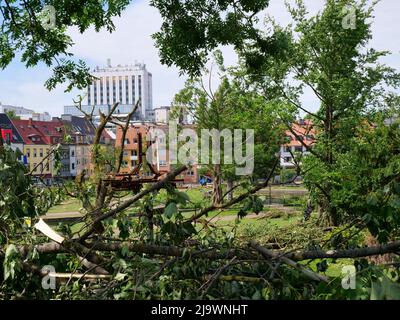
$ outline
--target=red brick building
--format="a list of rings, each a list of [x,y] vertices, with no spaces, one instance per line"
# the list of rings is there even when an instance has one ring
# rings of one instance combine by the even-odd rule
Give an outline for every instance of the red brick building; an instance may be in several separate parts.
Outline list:
[[[162,150],[161,145],[168,145],[168,126],[151,123],[132,123],[128,129],[125,139],[123,159],[123,164],[121,170],[122,173],[128,173],[132,171],[139,162],[140,142],[142,146],[142,158],[143,162],[146,162],[146,152],[150,141],[150,131],[153,129],[157,129],[161,130],[166,134],[162,137],[157,137],[152,141],[152,146],[157,163],[153,165],[154,169],[162,173],[166,173],[172,170],[170,165],[168,149],[166,150]],[[191,169],[188,170],[178,177],[180,179],[184,179],[184,184],[195,184],[198,182],[197,173],[197,165],[193,164]],[[121,148],[122,130],[119,126],[116,131],[116,140],[115,144],[116,148]]]

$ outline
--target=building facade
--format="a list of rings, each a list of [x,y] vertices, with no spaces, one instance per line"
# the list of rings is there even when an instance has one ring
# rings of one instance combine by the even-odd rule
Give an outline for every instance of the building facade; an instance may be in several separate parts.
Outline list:
[[[31,119],[37,121],[51,121],[52,119],[49,113],[47,112],[42,113],[36,112],[33,110],[22,107],[8,105],[4,105],[0,103],[0,113],[7,113],[12,112],[16,115],[15,116],[22,120],[27,120]]]
[[[121,169],[121,173],[130,173],[138,165],[140,156],[139,141],[141,136],[142,142],[142,161],[146,162],[147,143],[151,141],[152,155],[152,160],[154,169],[162,174],[165,174],[171,171],[173,166],[170,162],[168,150],[162,147],[167,145],[168,133],[168,126],[165,124],[158,124],[151,122],[143,122],[141,123],[131,123],[129,128],[125,137],[122,168]],[[188,184],[196,184],[198,181],[197,164],[193,163],[190,169],[184,172],[176,178],[183,179],[183,183]],[[115,144],[116,148],[121,148],[122,133],[122,129],[117,127]],[[152,134],[153,129],[160,130],[165,134],[159,135]]]
[[[132,111],[132,108],[140,99],[139,106],[136,116],[142,120],[146,118],[153,108],[152,87],[152,74],[146,70],[146,64],[136,63],[132,65],[123,65],[112,66],[109,59],[107,66],[102,68],[96,67],[91,74],[96,78],[93,82],[87,89],[87,94],[84,99],[82,109],[85,113],[98,115],[100,110],[105,114],[109,114],[111,106],[118,102],[119,106],[116,110],[115,114],[127,114]],[[83,114],[74,106],[64,106],[64,114],[79,115]]]
[[[36,181],[50,185],[57,179],[61,178],[66,179],[70,179],[75,177],[84,171],[87,175],[91,175],[93,171],[91,158],[96,129],[88,119],[80,117],[68,116],[61,118],[54,118],[50,121],[18,120],[20,119],[9,120],[5,114],[0,114],[0,126],[2,135],[7,144],[18,143],[21,151],[24,155],[22,159]],[[113,148],[115,143],[114,139],[104,131],[99,143]],[[55,165],[55,153],[52,152],[57,145],[60,158],[61,166],[60,170],[56,170]],[[114,150],[109,150],[110,155]],[[7,118],[9,123],[6,122]]]
[[[90,171],[91,153],[92,145],[94,141],[96,129],[89,120],[84,117],[81,117],[69,115],[62,115],[61,119],[65,127],[66,133],[70,136],[71,140],[67,143],[69,151],[69,168],[70,176],[74,177],[82,173],[82,171],[86,170],[86,172]],[[64,165],[67,166],[66,160]]]
[[[282,168],[294,168],[296,165],[294,157],[299,156],[305,156],[310,153],[307,149],[312,147],[314,143],[315,139],[315,131],[311,120],[304,120],[300,119],[292,124],[292,130],[286,130],[286,136],[288,141],[289,142],[281,146],[280,155],[280,164]]]
[[[1,136],[3,140],[4,144],[8,145],[10,146],[12,150],[16,151],[19,150],[23,155],[24,145],[24,141],[22,137],[20,135],[12,122],[6,114],[2,113],[0,113],[0,122]],[[20,156],[20,161],[24,161],[24,156]],[[26,158],[25,161],[26,163]]]
[[[53,178],[56,174],[54,168],[54,156],[52,153],[53,148],[57,145],[63,142],[65,132],[63,124],[61,120],[45,121],[35,121],[31,120],[12,120],[13,123],[16,129],[24,140],[24,148],[23,152],[27,160],[28,169],[37,180],[49,185],[53,183]]]
[[[156,123],[168,123],[169,119],[170,109],[172,109],[168,106],[163,106],[165,107],[158,107],[154,109],[154,119]]]
[[[34,111],[30,109],[27,109],[23,107],[8,105],[3,105],[0,101],[0,113],[4,113],[13,112],[17,116],[21,116],[34,113]]]

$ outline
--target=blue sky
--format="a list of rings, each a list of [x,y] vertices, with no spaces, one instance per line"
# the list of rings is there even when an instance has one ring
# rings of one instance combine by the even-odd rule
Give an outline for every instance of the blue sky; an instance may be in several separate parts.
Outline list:
[[[91,30],[81,35],[76,29],[70,29],[69,32],[75,44],[70,50],[78,58],[85,60],[90,67],[105,65],[107,58],[111,58],[113,64],[128,64],[136,61],[146,63],[148,69],[153,75],[153,96],[154,106],[169,105],[174,96],[183,86],[186,77],[180,77],[177,69],[164,66],[159,62],[159,57],[151,36],[154,32],[158,31],[161,25],[161,19],[156,9],[149,6],[148,1],[143,0],[139,1],[133,1],[121,17],[115,19],[116,31],[111,34],[105,31],[98,33]],[[46,111],[55,116],[59,116],[63,111],[63,105],[71,105],[72,101],[79,92],[64,93],[64,88],[60,87],[50,92],[44,88],[44,82],[51,76],[51,70],[44,66],[39,66],[32,69],[25,69],[24,65],[17,58],[10,66],[0,72],[0,101],[4,104],[12,104],[34,109],[41,112]],[[385,63],[400,70],[400,31],[399,24],[400,0],[382,0],[376,7],[373,29],[374,38],[369,45],[379,50],[388,50],[392,51],[392,56],[385,59]],[[280,24],[285,25],[289,22],[289,17],[284,7],[284,0],[271,0],[267,13],[273,16]],[[305,0],[311,14],[320,10],[324,0]],[[232,64],[236,63],[236,54],[229,48],[223,48],[226,64]],[[302,100],[313,108],[314,102],[310,95],[306,94]]]

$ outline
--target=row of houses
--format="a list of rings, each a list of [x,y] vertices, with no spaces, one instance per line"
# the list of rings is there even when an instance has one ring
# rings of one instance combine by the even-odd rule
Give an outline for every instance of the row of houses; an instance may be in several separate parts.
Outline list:
[[[63,115],[59,118],[54,118],[50,121],[43,121],[11,119],[5,114],[0,114],[0,127],[3,141],[15,150],[19,149],[22,153],[21,160],[27,167],[34,177],[40,177],[40,181],[51,185],[56,177],[67,178],[72,178],[78,175],[84,170],[91,174],[91,150],[95,135],[95,128],[88,118],[70,115]],[[145,151],[148,146],[146,140],[150,130],[157,129],[168,133],[168,125],[164,123],[147,122],[131,122],[125,137],[121,173],[131,173],[139,163],[139,156],[145,161]],[[300,153],[304,155],[308,153],[307,148],[311,147],[314,142],[315,134],[312,122],[308,120],[300,120],[293,123],[291,130],[286,131],[287,142],[280,147],[281,168],[291,168],[295,166],[294,157]],[[166,137],[156,137],[152,143],[155,148],[156,164],[153,168],[162,174],[172,170],[167,151],[157,147],[166,143],[166,141],[160,141]],[[110,146],[121,147],[122,135],[122,129],[117,126],[115,134],[105,130],[101,138],[101,143]],[[200,165],[193,163],[191,168],[182,174],[179,178],[183,179],[185,184],[193,184],[198,183]],[[59,149],[61,168],[57,174],[54,167],[54,158],[51,151],[60,143]],[[193,124],[185,126],[193,128]]]
[[[138,164],[140,149],[140,139],[144,140],[151,130],[157,129],[165,133],[160,137],[155,137],[152,142],[155,149],[156,165],[156,170],[162,173],[171,171],[172,167],[169,160],[169,153],[158,146],[164,145],[168,142],[161,140],[167,137],[169,128],[166,124],[147,122],[141,123],[131,123],[126,133],[124,145],[123,164],[121,172],[126,173],[132,172]],[[315,130],[311,120],[300,120],[295,121],[292,125],[291,130],[287,130],[285,133],[287,140],[280,148],[280,160],[281,168],[288,169],[296,167],[296,162],[301,156],[305,156],[309,153],[308,149],[312,147],[315,141]],[[202,165],[194,162],[189,170],[182,174],[179,178],[183,179],[184,183],[191,184],[199,183],[199,172]],[[116,128],[116,147],[121,147],[122,137],[122,128]],[[194,125],[186,124],[182,128],[194,128]]]
[[[19,150],[22,154],[20,161],[24,163],[32,174],[33,177],[50,186],[57,177],[66,178],[72,178],[79,174],[85,169],[90,175],[91,165],[91,149],[95,134],[95,128],[87,118],[68,115],[64,115],[60,118],[54,118],[50,121],[43,121],[11,119],[5,114],[0,114],[0,127],[2,136],[4,143],[8,144],[14,150]],[[54,166],[54,149],[60,144],[59,154],[60,154],[61,169],[57,173]],[[114,145],[114,140],[105,130],[101,138],[101,143],[105,144]]]

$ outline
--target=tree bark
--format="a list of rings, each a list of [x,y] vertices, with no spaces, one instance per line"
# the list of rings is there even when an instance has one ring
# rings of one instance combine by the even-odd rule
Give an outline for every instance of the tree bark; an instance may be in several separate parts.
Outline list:
[[[220,164],[216,164],[214,167],[213,187],[213,192],[212,201],[213,205],[220,205],[222,202],[222,195],[221,170],[221,166]]]
[[[233,181],[230,179],[228,179],[227,182],[227,188],[228,192],[227,197],[228,201],[232,201],[233,199],[233,193],[232,188],[233,190],[234,185]]]
[[[127,248],[129,251],[144,254],[153,254],[165,256],[170,256],[181,257],[184,253],[193,257],[198,256],[211,259],[231,259],[236,256],[239,259],[257,259],[256,255],[250,251],[246,247],[238,248],[233,248],[228,251],[224,250],[220,253],[217,249],[205,250],[188,250],[187,248],[174,246],[161,246],[138,243],[124,242],[113,242],[109,243],[97,242],[92,243],[85,243],[86,250],[92,250],[100,252],[108,252],[119,251],[123,248]],[[396,241],[391,243],[370,247],[342,250],[330,250],[326,251],[320,250],[298,251],[290,252],[286,253],[278,250],[269,250],[261,246],[257,246],[268,250],[268,255],[272,254],[274,256],[285,257],[291,260],[296,261],[319,259],[325,259],[329,258],[336,259],[359,258],[400,252],[400,241]],[[46,254],[69,253],[72,251],[62,245],[54,242],[50,242],[33,246],[27,245],[20,247],[19,250],[23,258],[29,252],[35,248],[39,254]],[[4,252],[0,251],[0,258],[4,259]]]

